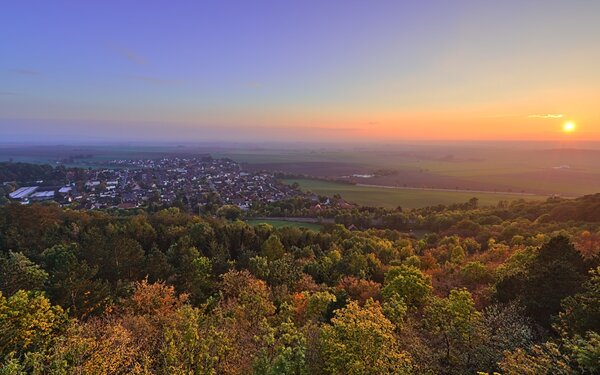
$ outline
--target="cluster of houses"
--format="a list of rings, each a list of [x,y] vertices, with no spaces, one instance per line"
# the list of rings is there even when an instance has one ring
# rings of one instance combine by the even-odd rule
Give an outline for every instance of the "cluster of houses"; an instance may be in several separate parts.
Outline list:
[[[124,208],[133,208],[147,205],[151,203],[170,206],[177,203],[192,209],[209,203],[230,204],[236,205],[243,209],[249,209],[253,202],[268,203],[302,195],[299,190],[278,181],[273,174],[265,172],[248,173],[242,170],[239,164],[229,159],[214,159],[210,157],[193,157],[189,158],[171,157],[152,160],[113,160],[103,164],[104,168],[94,169],[77,169],[68,171],[65,186],[30,186],[21,187],[9,194],[9,199],[26,204],[37,201],[52,200],[62,204],[69,204],[78,208],[95,209],[115,207]]]

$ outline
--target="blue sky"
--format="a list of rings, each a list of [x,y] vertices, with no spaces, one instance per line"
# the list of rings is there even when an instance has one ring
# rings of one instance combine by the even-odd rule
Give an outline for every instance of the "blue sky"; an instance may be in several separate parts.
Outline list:
[[[0,136],[6,141],[41,140],[155,140],[354,139],[369,138],[425,139],[433,133],[441,138],[480,139],[508,138],[544,139],[554,137],[564,117],[577,122],[583,136],[596,138],[599,127],[596,107],[600,84],[600,24],[595,20],[600,11],[600,2],[590,1],[189,1],[174,2],[158,1],[16,1],[3,4],[0,21]],[[560,119],[531,118],[538,114],[564,114]]]

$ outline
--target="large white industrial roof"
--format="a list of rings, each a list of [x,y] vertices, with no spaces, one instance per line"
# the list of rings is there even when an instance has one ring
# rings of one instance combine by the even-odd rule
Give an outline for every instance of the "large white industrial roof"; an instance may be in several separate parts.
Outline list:
[[[32,197],[30,198],[43,198],[54,197],[55,193],[53,190],[49,190],[51,191],[44,191],[36,192],[30,196]]]
[[[22,199],[26,198],[33,193],[38,189],[38,186],[33,186],[29,187],[22,187],[13,192],[8,195],[12,199]]]

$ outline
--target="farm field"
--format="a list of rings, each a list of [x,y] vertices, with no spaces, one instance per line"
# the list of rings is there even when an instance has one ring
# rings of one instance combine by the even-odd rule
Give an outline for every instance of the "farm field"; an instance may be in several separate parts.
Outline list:
[[[303,191],[311,191],[317,194],[329,196],[340,194],[342,198],[350,202],[370,206],[379,206],[389,208],[394,208],[400,206],[404,208],[418,208],[440,204],[446,205],[456,203],[463,203],[474,197],[479,198],[479,204],[483,206],[495,205],[502,200],[511,201],[523,199],[528,200],[544,200],[547,196],[537,195],[530,195],[484,192],[445,191],[437,190],[362,186],[308,179],[287,179],[283,182],[290,184],[297,182]]]
[[[311,223],[292,221],[283,220],[259,219],[249,219],[245,221],[250,225],[254,226],[265,223],[272,225],[274,228],[289,227],[307,228],[308,229],[318,231],[322,229],[322,225],[315,223]]]
[[[508,143],[491,147],[479,145],[413,145],[383,146],[378,149],[372,147],[336,149],[307,148],[303,150],[261,148],[253,150],[224,150],[218,155],[229,157],[241,163],[247,169],[252,171],[263,170],[278,171],[291,174],[331,179],[343,179],[359,183],[375,185],[442,189],[496,191],[548,195],[557,194],[567,197],[575,197],[600,191],[600,151],[597,145],[588,145],[590,149],[565,149],[553,144],[540,144],[524,145]],[[371,174],[383,168],[397,173],[369,178],[354,178],[355,174]]]

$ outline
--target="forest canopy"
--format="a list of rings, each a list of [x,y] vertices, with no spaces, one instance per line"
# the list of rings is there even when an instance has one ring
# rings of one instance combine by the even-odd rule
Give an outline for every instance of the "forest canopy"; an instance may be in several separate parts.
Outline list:
[[[158,211],[73,211],[54,204],[8,205],[0,208],[0,353],[2,373],[66,373],[331,374],[446,374],[485,373],[554,374],[597,373],[600,369],[600,234],[597,220],[583,209],[565,221],[566,205],[593,206],[599,198],[593,196],[577,201],[550,200],[542,203],[518,203],[505,207],[479,207],[472,203],[459,207],[434,208],[402,212],[404,231],[382,223],[375,228],[348,230],[344,224],[327,224],[320,232],[294,227],[275,228],[268,224],[252,226],[239,219],[239,215],[192,215],[174,207]],[[420,229],[419,237],[410,231]]]

